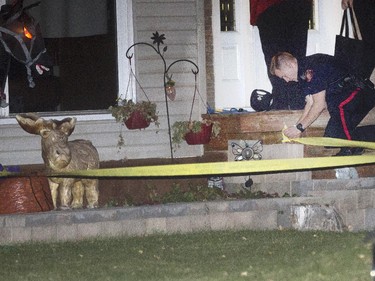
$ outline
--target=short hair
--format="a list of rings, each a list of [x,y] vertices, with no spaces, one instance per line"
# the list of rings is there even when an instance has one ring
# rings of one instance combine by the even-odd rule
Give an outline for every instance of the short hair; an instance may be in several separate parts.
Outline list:
[[[296,58],[291,54],[287,52],[280,52],[273,56],[270,65],[269,70],[272,75],[275,75],[275,70],[280,69],[282,65],[283,65],[287,62],[294,61]]]

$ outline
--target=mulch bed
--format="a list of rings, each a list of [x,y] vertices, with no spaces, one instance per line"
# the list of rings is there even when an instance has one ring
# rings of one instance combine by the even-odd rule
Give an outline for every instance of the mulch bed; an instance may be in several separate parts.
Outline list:
[[[161,178],[138,178],[134,179],[114,178],[105,178],[99,179],[99,207],[150,204],[150,193],[161,196],[177,185],[183,190],[187,189],[191,186],[207,186],[207,176],[200,176],[198,177],[191,177],[185,178],[181,177]],[[164,165],[172,164],[172,160],[168,159],[153,158],[151,159],[141,159],[117,161],[105,161],[101,162],[100,167],[105,168],[130,167],[139,166]],[[225,161],[223,155],[219,154],[208,157],[195,157],[174,159],[173,164],[196,163]],[[21,167],[21,171],[28,175],[37,175],[43,172],[45,165],[25,165]]]

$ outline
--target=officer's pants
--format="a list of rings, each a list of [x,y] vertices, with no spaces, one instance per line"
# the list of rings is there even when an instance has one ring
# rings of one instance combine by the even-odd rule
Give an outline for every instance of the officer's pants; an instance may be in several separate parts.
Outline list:
[[[358,127],[359,124],[365,117],[375,106],[375,90],[368,88],[363,89],[353,85],[348,87],[344,87],[341,94],[342,98],[339,102],[335,102],[333,105],[327,100],[328,109],[331,117],[327,125],[324,136],[327,137],[338,138],[351,140],[368,141],[375,142],[375,119],[373,125],[363,126]]]

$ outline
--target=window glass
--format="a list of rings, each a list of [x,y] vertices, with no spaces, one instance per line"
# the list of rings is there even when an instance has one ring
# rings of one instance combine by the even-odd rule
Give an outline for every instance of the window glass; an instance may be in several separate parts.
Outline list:
[[[26,70],[24,65],[12,58],[9,68],[8,82],[9,88],[9,113],[35,112],[79,111],[107,109],[116,99],[118,92],[116,36],[116,25],[115,0],[41,0],[40,6],[30,9],[30,13],[39,22],[44,39],[45,46],[52,65],[51,70],[43,75],[32,75],[35,83],[35,88],[29,87]],[[24,0],[24,6],[37,1],[30,1]]]
[[[312,0],[311,3],[311,7],[309,19],[309,29],[314,30],[317,28],[316,23],[316,0]]]
[[[220,11],[221,27],[221,31],[234,31],[235,29],[235,13],[234,0],[220,0]]]

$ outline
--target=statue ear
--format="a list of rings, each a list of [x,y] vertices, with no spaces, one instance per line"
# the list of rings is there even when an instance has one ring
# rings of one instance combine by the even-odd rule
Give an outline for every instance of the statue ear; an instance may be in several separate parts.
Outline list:
[[[40,134],[42,138],[46,138],[50,135],[51,131],[52,130],[46,129],[42,129],[41,131],[40,129]]]
[[[26,113],[28,114],[17,114],[16,117],[17,122],[18,122],[22,129],[31,134],[34,134],[39,135],[41,130],[44,128],[45,124],[45,120],[36,115],[31,113]]]
[[[66,118],[60,121],[58,121],[54,120],[54,122],[57,126],[57,130],[61,131],[62,132],[68,136],[70,136],[74,130],[76,122],[76,118],[74,117],[68,117],[70,118]]]

